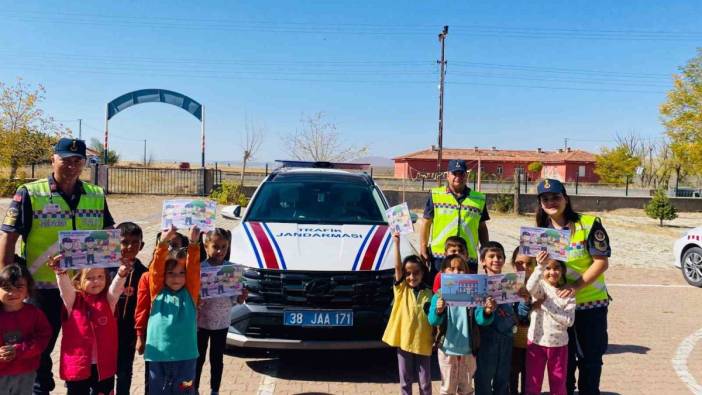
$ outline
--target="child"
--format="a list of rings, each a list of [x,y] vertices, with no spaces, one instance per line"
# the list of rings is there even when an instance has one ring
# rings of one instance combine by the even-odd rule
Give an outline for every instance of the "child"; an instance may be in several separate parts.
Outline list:
[[[141,277],[148,270],[136,256],[144,246],[142,229],[136,224],[132,222],[123,222],[116,227],[120,232],[120,240],[122,261],[128,263],[133,269],[126,281],[124,291],[119,299],[116,310],[119,340],[118,359],[116,378],[116,395],[129,395],[132,379],[132,368],[134,359],[136,342],[135,320],[136,298],[136,290]]]
[[[526,389],[526,379],[525,370],[527,339],[527,334],[529,326],[529,314],[531,307],[531,296],[524,286],[520,290],[520,295],[526,299],[512,305],[517,312],[518,323],[514,338],[512,353],[512,366],[510,378],[510,391],[511,395],[523,394]],[[534,257],[520,254],[520,247],[517,247],[513,252],[511,261],[513,268],[516,272],[525,272],[525,278],[528,280],[536,265],[536,261]]]
[[[136,306],[134,314],[134,324],[136,335],[136,351],[139,355],[143,355],[145,350],[146,336],[147,325],[151,307],[151,298],[149,286],[149,273],[148,271],[141,276],[141,278],[138,283]],[[178,232],[175,237],[169,241],[169,249],[173,250],[181,248],[188,245],[188,238]],[[145,395],[149,395],[149,363],[145,360]],[[161,239],[161,231],[157,235],[156,243],[158,244]]]
[[[60,254],[50,260],[49,265],[55,272],[61,298],[63,302],[62,313],[62,332],[59,376],[65,380],[68,394],[110,394],[114,388],[114,378],[117,368],[118,336],[115,308],[123,289],[126,278],[132,267],[123,262],[108,289],[109,274],[105,268],[86,268],[79,270],[71,282],[66,271],[60,268]]]
[[[447,306],[439,291],[433,296],[428,319],[431,325],[440,327],[438,339],[438,359],[441,372],[441,394],[472,394],[474,391],[472,383],[472,379],[476,369],[476,361],[474,356],[477,352],[477,345],[476,323],[473,317],[473,310],[459,306]],[[448,255],[442,263],[441,273],[455,274],[459,273],[466,274],[469,270],[466,259],[458,255]],[[478,322],[477,324],[486,324],[483,322]]]
[[[558,395],[566,394],[566,379],[568,359],[568,328],[573,325],[576,305],[575,297],[562,298],[558,296],[557,292],[565,283],[566,266],[564,262],[550,258],[547,252],[540,252],[536,258],[538,264],[533,274],[527,283],[527,289],[536,302],[532,305],[531,320],[528,336],[526,372],[527,380],[526,394],[540,394],[543,380],[544,368],[548,367],[550,393]]]
[[[200,231],[195,225],[190,230],[190,242],[187,248],[169,250],[169,241],[177,237],[176,229],[171,225],[158,245],[149,268],[149,284],[151,305],[147,328],[144,358],[149,362],[149,394],[169,394],[178,392],[192,395],[198,354],[197,345],[196,307],[199,301],[200,279],[200,254],[198,242]]]
[[[211,371],[210,386],[212,395],[218,394],[223,372],[223,357],[226,346],[226,339],[230,321],[230,311],[236,303],[243,303],[248,295],[245,288],[243,293],[236,298],[226,297],[217,297],[205,299],[201,301],[198,313],[198,321],[197,338],[199,355],[197,363],[195,387],[198,391],[202,369],[205,359],[208,343],[210,344],[210,363]],[[221,228],[217,228],[205,234],[204,245],[208,258],[202,262],[202,267],[218,266],[231,263],[224,260],[230,245],[231,232]]]
[[[513,329],[517,320],[511,304],[497,304],[492,298],[488,297],[484,306],[477,307],[475,311],[476,320],[485,324],[480,326],[480,347],[477,358],[477,369],[475,377],[476,394],[488,394],[505,395],[509,393],[509,386],[511,359],[513,340]],[[504,248],[499,242],[489,241],[482,246],[480,253],[480,261],[486,274],[491,275],[501,274],[505,261]]]
[[[411,394],[414,380],[417,375],[421,394],[431,394],[432,388],[430,366],[430,360],[432,352],[432,331],[428,321],[427,315],[432,293],[423,283],[423,279],[428,272],[428,268],[421,258],[415,255],[410,255],[401,260],[400,253],[400,238],[399,233],[394,233],[393,238],[395,253],[395,280],[393,288],[394,300],[390,317],[382,339],[386,344],[397,348],[399,375],[402,394]]]
[[[458,236],[451,236],[446,239],[444,250],[444,256],[457,255],[461,256],[463,259],[467,261],[467,245],[464,239]],[[440,289],[441,285],[441,271],[434,277],[433,288],[433,292],[436,293]],[[470,264],[468,264],[469,269],[468,273],[476,274],[477,270],[471,270]]]
[[[0,273],[0,393],[11,395],[23,395],[32,393],[34,380],[39,366],[41,354],[47,346],[52,335],[52,329],[44,313],[36,307],[24,302],[33,291],[34,282],[28,270],[23,266],[13,264],[3,267]]]

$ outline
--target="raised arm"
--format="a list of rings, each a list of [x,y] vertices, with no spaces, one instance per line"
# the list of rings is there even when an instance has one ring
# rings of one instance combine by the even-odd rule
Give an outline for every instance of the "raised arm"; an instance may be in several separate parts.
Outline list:
[[[149,266],[149,290],[151,303],[164,287],[165,275],[165,263],[169,253],[168,248],[168,240],[162,239],[159,243],[156,249],[151,263]]]
[[[400,236],[399,232],[393,232],[392,239],[393,237],[393,242],[395,265],[394,264],[395,272],[395,282],[398,282],[402,280],[404,272],[402,266],[402,261],[400,249]]]
[[[107,297],[110,308],[114,312],[116,306],[122,293],[123,293],[127,275],[122,272],[122,268],[121,266],[111,283],[108,290]]]
[[[191,240],[188,247],[186,266],[186,287],[196,305],[198,305],[200,289],[200,280],[201,282],[200,273],[201,266],[200,257],[200,248],[196,238],[194,244]]]

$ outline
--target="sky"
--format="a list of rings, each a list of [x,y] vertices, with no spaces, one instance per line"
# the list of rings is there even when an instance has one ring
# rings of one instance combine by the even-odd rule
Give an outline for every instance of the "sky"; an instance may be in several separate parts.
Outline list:
[[[258,163],[291,157],[282,139],[301,128],[301,119],[322,112],[335,125],[344,144],[367,147],[370,155],[390,158],[429,147],[437,142],[439,59],[438,33],[447,24],[444,147],[496,147],[500,149],[557,149],[567,145],[594,152],[613,143],[616,134],[635,132],[654,139],[663,133],[658,110],[672,84],[672,74],[696,54],[696,48],[702,46],[702,1],[653,2],[571,1],[508,1],[498,2],[456,1],[147,1],[3,1],[0,10],[0,81],[9,85],[17,78],[46,87],[45,112],[77,132],[80,117],[84,139],[104,137],[106,103],[125,93],[146,87],[178,91],[204,104],[206,116],[207,161],[239,161],[242,155],[241,143],[247,121],[265,130],[264,144],[254,158]],[[157,102],[130,107],[109,120],[110,144],[124,159],[141,160],[145,138],[148,154],[158,161],[200,161],[200,121],[181,109]]]

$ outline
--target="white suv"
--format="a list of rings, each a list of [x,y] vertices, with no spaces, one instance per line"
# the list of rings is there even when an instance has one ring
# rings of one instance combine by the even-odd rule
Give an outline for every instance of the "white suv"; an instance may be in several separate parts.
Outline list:
[[[288,162],[264,179],[253,196],[239,226],[232,229],[231,261],[245,265],[244,282],[250,293],[247,302],[232,309],[227,344],[243,347],[282,349],[347,349],[380,347],[382,335],[392,303],[393,264],[392,241],[385,213],[389,203],[369,174],[340,170],[359,166],[321,162]],[[403,256],[417,252],[404,237],[400,245]]]

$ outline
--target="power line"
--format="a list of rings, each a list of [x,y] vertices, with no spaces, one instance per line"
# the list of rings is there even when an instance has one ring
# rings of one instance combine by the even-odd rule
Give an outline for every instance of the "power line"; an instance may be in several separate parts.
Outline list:
[[[0,13],[6,19],[29,22],[91,26],[124,26],[132,28],[194,30],[211,30],[241,32],[297,34],[331,34],[354,35],[399,36],[424,35],[430,33],[433,26],[425,25],[397,25],[358,23],[340,23],[298,22],[254,21],[246,20],[160,17],[151,15],[149,17],[57,12],[25,12],[5,10]],[[507,26],[461,25],[454,27],[455,34],[473,37],[496,37],[502,39],[551,39],[657,41],[699,41],[702,37],[702,32],[691,31],[649,30],[640,29],[634,30],[571,29],[544,27],[511,27]]]

